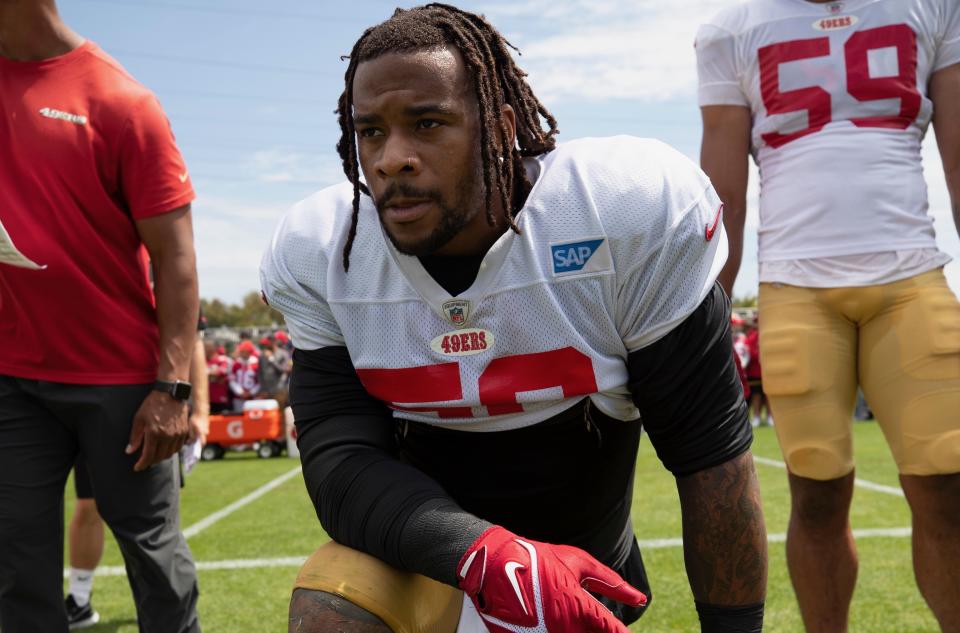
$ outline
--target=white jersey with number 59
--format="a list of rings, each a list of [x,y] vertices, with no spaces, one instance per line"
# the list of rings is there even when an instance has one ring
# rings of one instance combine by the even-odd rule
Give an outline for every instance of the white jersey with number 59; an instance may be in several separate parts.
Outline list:
[[[726,10],[700,29],[696,40],[701,105],[748,105],[753,115],[752,149],[761,173],[760,262],[936,248],[931,217],[927,214],[927,193],[921,166],[921,142],[933,114],[926,87],[933,72],[960,62],[960,2],[956,0],[845,0],[823,4],[799,0],[750,0]]]

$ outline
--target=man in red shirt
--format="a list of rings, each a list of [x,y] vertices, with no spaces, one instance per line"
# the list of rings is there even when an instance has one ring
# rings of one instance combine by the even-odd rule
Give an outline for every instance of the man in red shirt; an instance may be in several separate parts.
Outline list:
[[[234,396],[234,404],[236,409],[241,409],[245,401],[255,398],[260,391],[259,376],[259,359],[258,350],[250,340],[242,340],[236,350],[237,355],[232,365],[229,383]]]
[[[60,19],[53,0],[0,3],[0,263],[0,495],[0,628],[6,633],[68,631],[62,584],[63,545],[62,498],[66,477],[80,450],[86,457],[98,508],[117,539],[131,574],[141,632],[198,632],[196,570],[179,526],[178,475],[172,457],[188,438],[188,374],[196,333],[198,297],[190,208],[194,193],[168,123],[155,97],[98,47],[70,30]],[[146,246],[157,280],[152,294],[141,252]]]
[[[755,427],[762,425],[761,412],[765,407],[767,414],[767,425],[772,425],[772,418],[766,396],[763,389],[759,339],[759,331],[756,316],[748,324],[748,330],[745,341],[749,352],[749,361],[745,368],[750,390],[751,423]]]
[[[230,396],[229,379],[232,362],[230,358],[219,351],[215,342],[209,340],[204,343],[209,389],[210,413],[222,413],[230,408]]]

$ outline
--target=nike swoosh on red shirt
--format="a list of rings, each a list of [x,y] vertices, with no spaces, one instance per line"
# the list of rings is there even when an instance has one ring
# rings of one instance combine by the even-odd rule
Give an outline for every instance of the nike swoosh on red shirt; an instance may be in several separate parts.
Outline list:
[[[712,224],[705,226],[705,235],[706,241],[710,241],[715,233],[716,230],[719,224],[719,222],[724,206],[722,202],[717,211],[717,213]]]

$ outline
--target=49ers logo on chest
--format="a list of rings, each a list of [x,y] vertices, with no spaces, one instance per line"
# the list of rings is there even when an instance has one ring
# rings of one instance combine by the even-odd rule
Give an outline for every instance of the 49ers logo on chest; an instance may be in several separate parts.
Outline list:
[[[431,342],[431,348],[438,353],[450,356],[466,356],[478,354],[491,349],[494,343],[494,336],[492,332],[481,329],[467,329],[446,333],[435,338]]]

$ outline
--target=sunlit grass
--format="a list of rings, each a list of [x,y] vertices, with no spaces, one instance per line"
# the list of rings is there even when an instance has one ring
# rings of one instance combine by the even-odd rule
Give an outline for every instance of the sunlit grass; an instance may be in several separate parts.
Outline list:
[[[276,489],[191,538],[190,545],[197,561],[305,557],[326,540],[298,475]],[[908,538],[875,538],[859,540],[860,573],[851,616],[851,631],[875,633],[934,632],[938,630],[914,585]],[[233,570],[205,570],[200,572],[200,616],[205,632],[285,632],[287,603],[296,566]],[[182,526],[189,526],[297,466],[296,461],[280,458],[261,461],[250,454],[232,454],[222,461],[200,464],[188,478],[182,497]],[[649,612],[630,629],[638,631],[700,631],[686,579],[680,546],[643,550],[655,597]],[[673,479],[661,466],[645,438],[638,459],[633,508],[634,523],[639,540],[680,537],[679,504]],[[783,543],[771,543],[766,631],[789,633],[803,631],[786,568]],[[96,632],[136,633],[135,613],[129,589],[124,576],[99,576],[95,583],[94,605],[102,615],[102,623],[88,630]],[[906,503],[901,497],[857,488],[851,517],[855,528],[901,528],[911,524]],[[896,470],[878,427],[870,422],[854,425],[859,478],[893,486],[898,485]],[[768,530],[772,535],[785,532],[790,510],[785,470],[758,463]],[[773,459],[781,459],[773,429],[757,429],[754,454]],[[123,564],[110,537],[103,565],[114,566]],[[67,518],[72,506],[72,486],[68,486]]]

